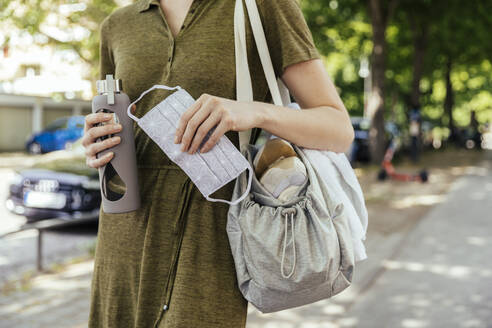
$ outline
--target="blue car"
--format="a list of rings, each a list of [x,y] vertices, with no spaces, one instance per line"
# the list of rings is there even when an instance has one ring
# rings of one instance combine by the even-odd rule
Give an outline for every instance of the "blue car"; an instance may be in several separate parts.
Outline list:
[[[49,124],[45,129],[30,136],[25,145],[28,152],[34,154],[39,154],[64,149],[69,149],[72,144],[83,135],[85,116],[71,116],[69,117],[65,117],[59,118]]]

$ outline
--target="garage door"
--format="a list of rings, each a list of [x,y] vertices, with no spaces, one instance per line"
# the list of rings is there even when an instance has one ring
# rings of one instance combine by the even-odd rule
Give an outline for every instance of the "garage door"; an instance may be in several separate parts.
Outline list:
[[[45,107],[43,111],[43,123],[42,127],[43,129],[49,124],[58,118],[62,117],[71,116],[72,116],[72,110],[70,109],[47,108]]]
[[[24,144],[28,136],[30,136],[32,129],[32,110],[29,108],[4,108],[0,107],[0,151],[17,151],[24,150]]]

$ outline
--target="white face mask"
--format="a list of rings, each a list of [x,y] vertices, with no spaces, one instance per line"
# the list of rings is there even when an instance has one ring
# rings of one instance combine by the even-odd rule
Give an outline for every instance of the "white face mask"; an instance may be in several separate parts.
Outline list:
[[[128,106],[127,113],[165,153],[169,158],[183,169],[207,200],[215,202],[222,202],[235,205],[245,198],[250,190],[253,170],[249,163],[228,138],[224,134],[209,152],[191,154],[181,151],[181,145],[174,143],[175,134],[181,116],[195,101],[191,95],[179,86],[171,87],[160,85],[154,85],[153,87],[143,92],[140,97]],[[213,193],[237,177],[246,169],[250,170],[247,189],[241,197],[232,202],[226,200],[210,198],[209,195]],[[146,94],[154,89],[178,90],[167,97],[149,111],[140,119],[131,114],[131,107]],[[201,144],[207,141],[214,129],[211,129]]]

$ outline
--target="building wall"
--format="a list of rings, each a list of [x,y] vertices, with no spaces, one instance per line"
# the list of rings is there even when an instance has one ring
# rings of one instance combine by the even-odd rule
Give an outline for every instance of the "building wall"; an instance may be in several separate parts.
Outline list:
[[[72,109],[68,109],[58,108],[55,109],[51,108],[43,108],[43,114],[42,127],[43,129],[50,123],[58,118],[64,117],[67,116],[72,116]]]
[[[25,140],[40,128],[43,129],[55,119],[66,116],[79,115],[86,115],[91,113],[91,105],[89,101],[83,101],[55,103],[46,98],[40,98],[29,96],[0,95],[0,152],[19,151],[25,151]],[[35,111],[36,103],[41,107],[40,111]],[[36,118],[34,113],[39,113]]]

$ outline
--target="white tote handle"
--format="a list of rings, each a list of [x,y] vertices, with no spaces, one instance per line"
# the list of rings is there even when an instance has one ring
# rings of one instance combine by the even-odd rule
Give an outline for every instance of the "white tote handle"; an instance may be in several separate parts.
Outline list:
[[[290,103],[290,98],[288,89],[280,78],[276,79],[261,20],[255,0],[245,0],[248,15],[262,66],[273,101],[275,105],[285,106]],[[234,18],[236,73],[236,84],[237,100],[242,101],[253,101],[253,94],[251,78],[249,71],[247,56],[247,49],[245,33],[245,21],[243,5],[243,0],[236,0]],[[239,132],[240,145],[241,149],[248,143],[251,135],[251,130]]]
[[[238,101],[253,101],[253,93],[250,73],[247,59],[247,55],[245,31],[245,26],[244,13],[242,1],[238,0],[235,4],[234,19],[235,50],[236,76],[236,97]],[[249,142],[252,130],[239,131],[240,150],[242,151]]]
[[[275,78],[275,75],[268,48],[264,32],[258,10],[255,0],[244,0],[246,4],[247,9],[253,34],[255,40],[259,55],[262,66],[264,71],[268,86],[270,90],[274,104],[278,105],[282,105],[282,100],[280,96],[279,88]]]

